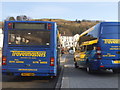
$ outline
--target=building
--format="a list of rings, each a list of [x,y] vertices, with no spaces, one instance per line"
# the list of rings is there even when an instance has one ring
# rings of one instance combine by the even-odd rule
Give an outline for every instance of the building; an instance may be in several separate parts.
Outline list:
[[[68,48],[72,47],[75,47],[79,38],[79,34],[77,34],[73,36],[61,36],[62,46],[64,48],[70,49]]]
[[[3,38],[2,29],[0,27],[0,50],[2,48],[3,44]]]
[[[74,44],[74,42],[73,44],[74,40],[73,36],[61,36],[62,46],[64,48],[69,48],[73,46]]]

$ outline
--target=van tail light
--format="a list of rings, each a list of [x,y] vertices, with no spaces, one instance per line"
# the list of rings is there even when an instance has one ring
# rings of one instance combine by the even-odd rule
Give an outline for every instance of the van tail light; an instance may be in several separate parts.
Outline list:
[[[97,47],[96,56],[97,54],[97,59],[101,59],[101,48],[99,47]]]
[[[2,56],[2,65],[6,65],[7,58],[4,56]]]
[[[54,57],[50,58],[50,66],[54,66],[54,58],[52,58]]]
[[[48,30],[52,29],[52,24],[50,23],[47,24]]]

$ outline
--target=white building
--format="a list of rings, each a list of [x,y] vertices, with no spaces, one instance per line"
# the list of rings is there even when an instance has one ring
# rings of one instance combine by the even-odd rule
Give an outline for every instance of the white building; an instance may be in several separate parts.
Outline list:
[[[77,34],[73,36],[61,36],[62,46],[64,48],[68,48],[69,49],[71,47],[75,47],[77,43],[77,41],[79,38],[79,34]]]
[[[73,46],[74,44],[74,42],[73,44],[74,40],[73,36],[61,36],[62,46],[64,48],[69,48]]]
[[[2,48],[3,44],[3,38],[2,29],[0,29],[0,48]]]

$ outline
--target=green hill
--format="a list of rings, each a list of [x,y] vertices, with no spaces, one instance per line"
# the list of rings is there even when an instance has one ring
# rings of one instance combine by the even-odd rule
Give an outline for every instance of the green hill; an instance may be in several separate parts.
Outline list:
[[[61,34],[63,35],[72,36],[76,34],[80,34],[84,31],[93,26],[100,22],[101,21],[97,21],[83,20],[82,21],[78,20],[74,21],[70,21],[62,19],[34,19],[32,20],[39,21],[52,21],[57,23],[58,27],[58,29],[59,29]]]
[[[62,35],[71,36],[75,35],[76,34],[80,34],[84,31],[93,26],[102,21],[98,21],[84,20],[80,21],[80,20],[71,21],[62,19],[32,19],[32,21],[52,21],[57,23],[58,27],[59,30]],[[0,22],[0,26],[2,29],[2,22]]]

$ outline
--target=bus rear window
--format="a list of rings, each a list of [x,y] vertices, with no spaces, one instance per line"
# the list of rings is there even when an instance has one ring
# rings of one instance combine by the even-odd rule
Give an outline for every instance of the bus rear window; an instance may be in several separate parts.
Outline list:
[[[107,26],[103,26],[102,29],[101,33],[104,34],[116,34],[120,33],[118,30],[120,29],[120,26],[110,25],[112,26],[109,25]]]
[[[24,29],[31,30],[29,29],[34,30],[32,29],[42,30],[47,29],[46,26],[46,24],[44,23],[14,23],[14,29]]]
[[[46,46],[50,45],[50,31],[38,31],[24,30],[9,30],[8,35],[8,44],[11,45],[48,45]]]

